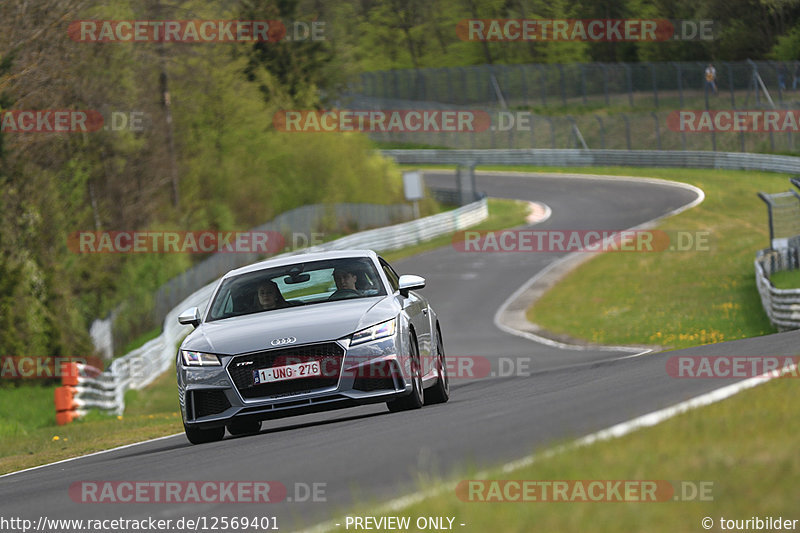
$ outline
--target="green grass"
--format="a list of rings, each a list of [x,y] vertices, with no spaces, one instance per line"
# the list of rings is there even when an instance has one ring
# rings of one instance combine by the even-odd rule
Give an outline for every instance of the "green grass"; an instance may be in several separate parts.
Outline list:
[[[800,288],[800,270],[791,270],[789,271],[783,271],[774,273],[770,276],[770,280],[777,289],[796,289]]]
[[[83,419],[64,426],[56,426],[53,393],[56,385],[38,386],[0,387],[0,474],[135,442],[173,434],[183,431],[179,408],[174,371],[170,370],[161,375],[148,387],[139,391],[131,390],[126,393],[126,408],[124,416],[118,417],[93,412]],[[482,229],[498,229],[522,224],[527,213],[526,204],[512,200],[489,199],[490,217],[478,227]],[[432,246],[427,243],[390,253],[393,258],[403,257],[429,249],[450,244],[453,236],[442,236]]]
[[[136,349],[142,346],[149,341],[158,337],[161,333],[161,328],[155,328],[142,334],[128,343],[123,347],[122,354],[127,354]]]
[[[0,388],[0,448],[7,442],[17,439],[24,439],[37,430],[54,424],[55,418],[54,393],[55,385],[37,383],[17,386],[9,384]]]
[[[515,200],[488,198],[489,218],[469,229],[487,231],[503,229],[522,225],[528,213],[527,203]],[[398,250],[381,252],[382,257],[390,262],[445,246],[452,245],[454,234],[440,236],[425,242]]]
[[[588,447],[574,448],[509,473],[494,468],[487,479],[548,480],[662,480],[712,483],[710,494],[712,501],[618,502],[527,502],[523,503],[471,502],[460,500],[445,484],[419,479],[419,492],[438,487],[442,492],[425,498],[424,502],[387,513],[393,516],[410,516],[413,524],[417,516],[455,516],[456,530],[519,532],[535,531],[648,532],[704,531],[700,521],[707,516],[714,519],[714,531],[719,531],[719,519],[748,519],[754,516],[797,518],[797,503],[800,492],[796,482],[800,469],[800,434],[787,430],[800,415],[796,379],[779,379],[707,407],[690,411],[655,426],[637,431],[620,438],[596,443]],[[364,504],[341,513],[353,516],[374,516],[381,502],[367,500]],[[465,469],[449,481],[475,480],[475,470]]]
[[[56,426],[53,398],[54,385],[41,387],[29,386],[14,388],[0,388],[0,464],[0,474],[18,470],[118,446],[176,433],[182,431],[174,373],[166,372],[144,391],[129,391],[126,395],[127,408],[124,416],[119,417],[92,412],[86,417],[64,426]]]

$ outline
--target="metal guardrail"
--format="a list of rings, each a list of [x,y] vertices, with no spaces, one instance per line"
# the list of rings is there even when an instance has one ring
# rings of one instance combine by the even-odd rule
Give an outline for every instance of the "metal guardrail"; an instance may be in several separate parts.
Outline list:
[[[800,328],[800,289],[777,289],[769,279],[774,272],[797,269],[800,265],[798,247],[789,247],[779,249],[766,249],[758,252],[754,263],[756,276],[756,283],[764,309],[771,323],[781,331]]]
[[[83,381],[81,385],[84,397],[97,397],[98,401],[85,406],[120,414],[124,411],[124,394],[129,389],[140,389],[146,386],[174,364],[177,345],[182,338],[192,330],[191,326],[182,325],[177,322],[178,313],[189,307],[204,308],[216,284],[216,280],[194,292],[166,314],[161,335],[129,353],[113,361],[108,370],[94,379]],[[427,241],[437,236],[471,227],[488,217],[488,203],[486,197],[454,210],[391,226],[364,231],[322,244],[284,254],[279,256],[309,253],[319,251],[357,248],[362,249],[393,250]],[[77,415],[84,414],[76,403]]]
[[[731,152],[689,151],[628,150],[566,149],[495,149],[491,150],[383,150],[382,154],[394,158],[398,163],[413,164],[467,164],[474,161],[481,165],[520,165],[581,167],[596,166],[631,166],[654,167],[705,168],[737,170],[755,170],[788,173],[800,173],[800,157]]]

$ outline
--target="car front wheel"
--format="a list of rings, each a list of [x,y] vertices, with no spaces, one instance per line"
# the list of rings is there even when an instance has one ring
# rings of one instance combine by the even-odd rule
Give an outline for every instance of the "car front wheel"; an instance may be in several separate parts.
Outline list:
[[[409,339],[411,372],[412,376],[412,390],[410,394],[401,398],[387,402],[387,406],[391,412],[396,412],[417,409],[421,407],[424,403],[424,394],[422,382],[422,370],[419,357],[419,351],[415,340],[413,337]]]
[[[437,369],[439,373],[436,384],[427,391],[425,395],[425,404],[428,405],[440,403],[446,403],[449,399],[449,378],[447,371],[443,342],[440,330],[437,329]]]

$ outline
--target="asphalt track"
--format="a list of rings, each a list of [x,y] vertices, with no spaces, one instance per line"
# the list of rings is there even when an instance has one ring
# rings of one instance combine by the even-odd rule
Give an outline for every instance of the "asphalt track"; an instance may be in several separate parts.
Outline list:
[[[497,310],[516,289],[563,253],[464,253],[447,246],[395,264],[399,272],[423,275],[429,284],[424,291],[440,315],[447,353],[451,356],[478,356],[530,365],[521,375],[453,378],[450,403],[392,415],[381,405],[265,422],[261,434],[193,447],[181,435],[0,478],[0,516],[28,518],[147,518],[276,516],[280,530],[290,530],[338,517],[354,504],[376,503],[415,491],[426,476],[460,476],[468,466],[487,467],[520,458],[555,442],[563,442],[682,401],[730,383],[726,380],[674,379],[664,370],[667,357],[682,354],[731,355],[797,355],[800,333],[793,332],[690,349],[677,352],[629,357],[631,352],[560,350],[503,332],[492,321]],[[497,173],[478,176],[478,188],[491,196],[539,201],[552,207],[552,217],[536,229],[624,229],[648,221],[695,200],[693,191],[662,184]],[[286,501],[270,504],[91,504],[74,502],[67,491],[74,481],[141,481],[218,480],[231,481],[280,481],[294,498],[295,484],[324,483],[324,501]],[[452,178],[428,176],[428,182],[452,184]],[[460,531],[472,531],[467,523]]]

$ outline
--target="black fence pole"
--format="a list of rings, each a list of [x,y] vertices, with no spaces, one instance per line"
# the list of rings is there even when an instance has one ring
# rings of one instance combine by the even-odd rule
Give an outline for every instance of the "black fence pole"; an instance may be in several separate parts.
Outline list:
[[[655,65],[651,63],[649,63],[650,68],[651,72],[651,76],[653,89],[654,104],[657,109],[659,106],[657,79]]]
[[[582,99],[583,105],[587,105],[587,104],[586,77],[585,65],[581,64],[579,66],[580,69],[581,79]]]
[[[620,113],[620,114],[623,119],[625,123],[626,141],[627,150],[631,150],[631,148],[630,123],[628,118],[626,114],[622,113]]]
[[[601,148],[604,149],[606,148],[605,141],[605,129],[604,124],[602,120],[599,115],[594,115],[594,117],[597,121],[599,123],[601,136]]]
[[[660,133],[659,119],[655,112],[653,112],[655,111],[651,112],[651,116],[653,117],[655,125],[655,130],[657,142],[657,146],[659,151],[662,149]]]
[[[632,78],[630,65],[624,64],[626,75],[627,88],[628,92],[629,100],[629,104],[632,108],[634,105],[633,91],[632,82]]]

